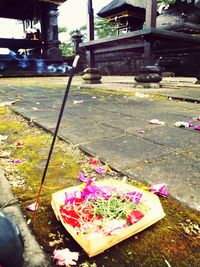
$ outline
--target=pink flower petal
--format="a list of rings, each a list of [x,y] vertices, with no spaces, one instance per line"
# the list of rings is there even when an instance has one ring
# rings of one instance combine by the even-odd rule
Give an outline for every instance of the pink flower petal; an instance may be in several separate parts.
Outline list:
[[[196,125],[194,128],[194,130],[200,131],[200,125]]]
[[[128,192],[126,195],[130,198],[131,202],[132,202],[137,205],[137,203],[138,205],[142,197],[142,193],[135,191],[133,192]]]
[[[149,121],[150,124],[161,125],[163,125],[164,127],[165,123],[166,122],[160,121],[157,119],[153,119]]]
[[[93,169],[97,172],[96,173],[100,174],[104,174],[111,171],[110,167],[108,165],[104,165],[102,166],[101,166],[97,168]]]
[[[90,158],[88,163],[94,165],[98,164],[100,162],[98,160],[94,158]]]
[[[127,222],[131,224],[134,224],[144,217],[144,214],[138,210],[133,210],[127,217]]]
[[[38,203],[36,202],[34,203],[33,203],[27,206],[27,209],[31,211],[34,211],[38,209]]]
[[[88,180],[81,171],[80,173],[79,171],[78,175],[78,179],[82,182],[87,182]]]
[[[22,160],[20,159],[14,159],[10,161],[13,163],[22,163]]]
[[[161,184],[152,185],[150,188],[150,191],[155,194],[159,196],[163,196],[164,197],[168,195],[169,195],[169,193],[167,189],[165,184],[163,183]]]
[[[76,261],[78,260],[79,254],[78,252],[72,252],[67,248],[66,248],[62,250],[57,250],[55,249],[53,253],[53,256],[55,260],[57,260],[56,264],[60,266],[76,265]]]
[[[189,127],[193,127],[194,125],[195,124],[191,121],[188,122]]]

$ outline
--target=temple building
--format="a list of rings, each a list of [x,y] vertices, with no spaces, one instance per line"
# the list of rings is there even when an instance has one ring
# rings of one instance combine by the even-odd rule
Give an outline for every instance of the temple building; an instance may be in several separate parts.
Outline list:
[[[25,35],[24,38],[0,38],[0,48],[8,48],[11,52],[8,58],[0,56],[1,70],[2,70],[4,65],[9,67],[6,69],[13,68],[20,69],[20,67],[25,69],[25,66],[30,69],[33,68],[33,64],[31,64],[31,61],[38,60],[40,59],[50,63],[55,63],[57,62],[62,63],[63,59],[62,54],[59,48],[60,43],[58,39],[58,24],[57,20],[58,14],[58,6],[65,2],[65,0],[0,0],[0,17],[4,18],[17,20],[22,22]],[[22,61],[19,61],[21,57]]]
[[[121,0],[117,1],[113,1],[99,11],[97,15],[103,18],[105,18],[112,22],[116,23],[118,34],[125,32],[127,32],[141,29],[145,20],[145,18],[146,0],[134,0],[136,1],[128,0]]]
[[[157,19],[157,28],[161,28],[167,30],[195,34],[200,34],[200,1],[184,0],[176,0],[175,4],[168,5],[166,8],[163,4],[160,9],[158,6]],[[100,10],[97,15],[110,21],[116,23],[116,27],[119,33],[124,30],[126,32],[138,30],[145,28],[145,12],[147,1],[145,0],[114,0]]]
[[[92,51],[94,60],[97,67],[105,74],[123,74],[127,75],[136,74],[142,66],[152,64],[159,61],[159,63],[166,72],[173,72],[177,75],[195,76],[199,72],[200,52],[200,1],[190,0],[176,0],[176,2],[162,8],[158,6],[156,11],[152,5],[148,10],[149,0],[113,0],[96,14],[103,18],[115,23],[118,35],[100,40],[86,42],[81,45],[88,51]],[[151,3],[156,4],[156,1],[151,1]],[[155,22],[150,20],[155,17]],[[151,16],[147,13],[150,12]]]

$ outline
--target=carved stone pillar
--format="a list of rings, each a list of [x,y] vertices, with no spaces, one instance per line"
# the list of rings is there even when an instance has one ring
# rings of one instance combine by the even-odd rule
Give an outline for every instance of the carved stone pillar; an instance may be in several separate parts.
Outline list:
[[[56,60],[62,60],[62,54],[60,49],[59,48],[60,42],[58,39],[58,22],[57,18],[59,13],[56,5],[54,4],[45,3],[42,12],[41,22],[42,36],[44,43],[44,56],[49,59]]]
[[[101,83],[101,78],[100,71],[96,68],[95,67],[95,60],[93,51],[90,50],[86,52],[86,56],[87,60],[88,68],[84,70],[82,78],[83,79],[83,83],[88,84],[96,84]],[[94,16],[93,5],[92,0],[88,0],[87,4],[88,6],[88,22],[87,26],[88,34],[88,40],[90,41],[94,40]]]
[[[163,79],[162,78],[160,74],[161,70],[158,64],[158,62],[155,62],[155,53],[156,41],[152,41],[148,40],[150,41],[145,41],[144,48],[144,65],[139,72],[139,73],[135,78],[136,83],[137,81],[136,87],[142,87],[146,88],[155,87],[160,87],[160,86],[159,82]],[[148,0],[147,3],[146,9],[145,24],[147,28],[154,28],[156,27],[157,7],[157,0]]]
[[[162,79],[161,73],[161,69],[158,63],[160,62],[158,60],[156,63],[155,58],[155,43],[153,42],[145,42],[144,51],[144,67],[141,68],[138,74],[138,75],[135,76],[135,81],[137,82],[136,87],[152,88],[158,88],[160,87],[160,83],[159,83]]]
[[[72,39],[73,45],[74,43],[73,53],[76,55],[78,55],[82,53],[82,50],[79,45],[83,42],[83,35],[79,32],[81,31],[76,30],[72,35],[71,37]]]

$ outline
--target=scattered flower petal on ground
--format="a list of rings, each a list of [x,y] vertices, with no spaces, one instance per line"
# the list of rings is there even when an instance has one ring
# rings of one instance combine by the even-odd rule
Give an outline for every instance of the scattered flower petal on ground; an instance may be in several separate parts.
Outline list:
[[[0,141],[4,141],[8,139],[8,136],[4,135],[0,135]]]
[[[27,206],[27,209],[30,211],[36,211],[38,208],[38,203],[36,202],[33,203]]]
[[[74,100],[73,102],[74,104],[78,104],[84,102],[84,100]]]
[[[67,248],[66,248],[62,250],[56,250],[56,248],[53,252],[53,256],[56,261],[56,264],[60,266],[63,266],[76,265],[76,261],[78,260],[79,254],[78,252],[72,252]]]
[[[148,122],[151,124],[160,125],[164,126],[165,124],[165,122],[163,121],[161,121],[157,119],[152,119]]]
[[[102,174],[103,174],[111,172],[111,170],[109,166],[108,165],[105,165],[101,166],[97,168],[93,169],[97,172],[95,173]]]
[[[200,125],[196,125],[194,128],[194,130],[200,131]]]
[[[82,182],[87,182],[88,180],[81,171],[80,173],[79,171],[78,175],[78,179]]]
[[[14,159],[10,161],[13,163],[22,163],[22,160],[20,159]]]
[[[180,128],[187,128],[191,127],[189,123],[190,122],[179,121],[175,123],[174,126]]]
[[[167,189],[165,184],[163,183],[159,184],[153,185],[150,187],[150,191],[155,194],[159,196],[163,196],[164,197],[168,195],[169,195],[169,193]]]
[[[88,163],[92,165],[95,165],[99,163],[99,160],[94,158],[90,158]]]
[[[195,124],[191,121],[188,122],[189,127],[193,127],[194,125]]]
[[[17,141],[15,144],[16,147],[18,148],[22,148],[24,146],[23,141],[19,140],[21,141]]]

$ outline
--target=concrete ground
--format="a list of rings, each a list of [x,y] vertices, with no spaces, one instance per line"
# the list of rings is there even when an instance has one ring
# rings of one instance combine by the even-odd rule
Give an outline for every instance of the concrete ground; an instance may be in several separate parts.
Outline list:
[[[200,184],[199,180],[200,164],[200,132],[190,128],[174,128],[174,123],[178,121],[189,121],[193,120],[196,124],[200,124],[195,118],[200,117],[200,85],[196,84],[194,78],[164,78],[162,82],[162,88],[157,89],[153,88],[145,89],[135,87],[133,77],[114,77],[103,77],[101,85],[83,85],[80,77],[75,77],[69,95],[58,135],[63,139],[79,147],[90,154],[98,157],[115,169],[137,180],[144,181],[149,184],[161,182],[166,183],[171,195],[189,207],[200,211]],[[52,132],[54,131],[66,84],[67,78],[50,78],[0,79],[0,101],[19,101],[12,105],[12,109],[35,123]],[[165,125],[155,125],[148,123],[152,119],[163,121]]]

